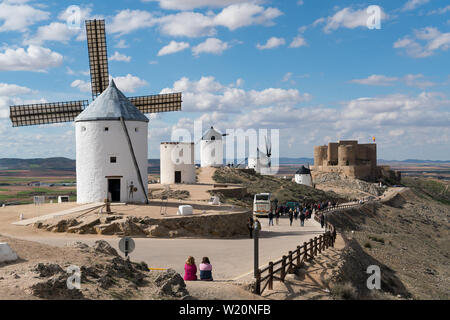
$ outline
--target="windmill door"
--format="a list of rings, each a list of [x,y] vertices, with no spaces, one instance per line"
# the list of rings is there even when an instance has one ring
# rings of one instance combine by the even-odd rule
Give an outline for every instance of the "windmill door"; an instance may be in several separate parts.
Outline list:
[[[108,179],[108,191],[111,195],[111,201],[114,202],[120,202],[120,179]]]
[[[181,171],[175,171],[175,183],[181,183]]]

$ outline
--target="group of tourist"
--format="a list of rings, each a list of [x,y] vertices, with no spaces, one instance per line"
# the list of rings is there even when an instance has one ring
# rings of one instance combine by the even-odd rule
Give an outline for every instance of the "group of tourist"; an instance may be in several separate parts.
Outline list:
[[[193,281],[197,280],[197,268],[194,257],[190,256],[186,260],[184,268],[185,271],[184,278],[185,281]],[[199,266],[200,274],[199,273],[200,279],[200,280],[207,281],[213,281],[212,272],[212,266],[210,262],[208,257],[203,257],[202,262]]]
[[[268,214],[268,223],[269,227],[274,225],[274,219],[277,226],[279,223],[279,219],[281,215],[285,215],[289,216],[290,226],[292,226],[294,220],[300,220],[300,226],[303,227],[306,220],[311,218],[313,213],[315,213],[327,208],[332,208],[338,205],[337,203],[330,200],[331,201],[323,201],[315,203],[302,203],[304,204],[293,206],[295,207],[281,205],[276,207],[276,209]],[[324,214],[320,214],[320,221],[323,229],[325,225],[325,218]],[[249,227],[250,234],[250,238],[252,231],[251,232],[252,227]]]

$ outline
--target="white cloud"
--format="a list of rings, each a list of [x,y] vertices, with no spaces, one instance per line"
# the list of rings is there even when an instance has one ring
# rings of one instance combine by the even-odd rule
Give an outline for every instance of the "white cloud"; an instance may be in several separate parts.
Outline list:
[[[389,86],[393,84],[395,82],[399,80],[398,78],[394,77],[389,77],[382,75],[377,75],[375,74],[368,77],[369,78],[351,80],[352,83],[364,84],[365,85],[385,86]]]
[[[271,37],[271,38],[267,40],[267,42],[263,45],[262,45],[258,43],[256,46],[259,50],[271,49],[285,44],[285,39],[283,38]]]
[[[120,39],[115,45],[115,48],[127,48],[130,46],[128,45],[127,45],[124,39]]]
[[[291,73],[293,72],[288,72],[283,76],[282,81],[283,82],[287,82],[291,80],[293,74]]]
[[[63,56],[62,55],[47,48],[33,45],[29,45],[27,49],[21,48],[13,49],[7,48],[4,52],[0,52],[0,71],[35,71],[42,72],[50,68],[60,66],[63,60]]]
[[[160,56],[162,56],[175,53],[184,50],[190,47],[189,43],[185,42],[183,42],[171,41],[169,44],[160,49],[157,55]]]
[[[195,56],[197,56],[201,53],[209,53],[218,55],[222,54],[222,52],[230,48],[229,44],[226,42],[221,41],[220,39],[214,38],[208,38],[203,42],[192,48],[192,51]]]
[[[303,37],[304,36],[298,35],[292,41],[289,46],[289,48],[297,48],[303,46],[307,46],[307,43]]]
[[[82,92],[91,92],[91,83],[83,80],[77,79],[78,80],[74,80],[71,84],[71,87],[76,88],[77,88]]]
[[[268,7],[270,8],[265,8],[252,3],[243,3],[241,4],[235,4],[223,9],[214,19],[215,24],[218,25],[224,26],[231,30],[250,25],[264,25],[269,26],[274,25],[273,19],[274,19],[282,15],[282,12],[276,8]]]
[[[68,42],[72,37],[80,33],[80,31],[76,29],[72,29],[68,28],[67,23],[54,22],[49,25],[39,27],[35,35],[32,37],[23,41],[24,44],[29,44],[42,45],[43,42],[48,41]]]
[[[445,7],[430,11],[428,14],[428,15],[439,14],[444,14],[450,11],[450,5],[448,5]]]
[[[205,14],[197,12],[182,12],[165,16],[155,19],[159,26],[162,33],[166,35],[192,37],[214,36],[217,32],[216,28],[221,26],[233,31],[240,28],[252,25],[260,25],[269,26],[274,25],[273,20],[283,13],[275,8],[265,8],[253,3],[241,3],[231,5],[225,8],[220,12],[217,15],[210,11]]]
[[[249,2],[249,0],[142,0],[145,2],[159,2],[159,6],[164,9],[179,10],[189,10],[197,8],[208,7],[225,7],[232,4],[237,4],[242,3]],[[262,2],[260,1],[252,1],[255,2]]]
[[[32,90],[26,87],[20,86],[14,84],[0,83],[0,96],[14,96],[22,94],[27,94],[32,92]]]
[[[127,74],[126,76],[122,77],[114,77],[114,81],[117,86],[121,91],[129,93],[133,93],[138,88],[148,85],[148,83],[144,80],[143,80],[136,76],[132,76],[131,74]]]
[[[432,55],[437,51],[447,51],[450,47],[450,32],[446,33],[442,33],[437,29],[433,27],[427,27],[419,30],[415,30],[413,36],[406,36],[398,40],[394,43],[393,47],[399,49],[404,49],[405,53],[410,56],[414,58],[423,58],[428,57]]]
[[[416,8],[425,4],[429,2],[431,0],[408,0],[405,4],[402,9],[402,11],[407,11],[416,9]]]
[[[3,1],[0,5],[0,23],[3,22],[0,26],[0,32],[9,31],[16,31],[23,32],[27,31],[28,27],[40,21],[48,19],[51,13],[34,8],[29,5],[20,4],[18,5],[11,4]]]
[[[323,30],[324,32],[329,33],[336,30],[340,28],[346,28],[353,29],[359,27],[367,28],[367,22],[370,16],[367,12],[367,8],[356,10],[350,7],[347,7],[338,11],[332,16],[325,18],[319,18],[313,23],[313,27],[319,24],[325,23]],[[387,19],[387,15],[381,7],[381,19]]]
[[[146,11],[138,10],[133,10],[127,9],[121,11],[113,17],[112,23],[108,27],[110,32],[115,33],[119,33],[119,35],[127,34],[139,29],[155,26],[156,21],[152,14]]]
[[[302,5],[304,4],[304,1],[302,0],[297,0],[297,5],[301,6]]]
[[[292,89],[268,88],[260,91],[254,90],[247,91],[234,85],[230,86],[224,85],[216,81],[214,77],[202,77],[197,81],[191,81],[188,77],[184,77],[179,80],[175,81],[172,88],[165,88],[160,93],[177,92],[183,92],[183,111],[198,111],[239,112],[244,109],[249,110],[256,107],[271,105],[296,105],[310,100],[311,96],[307,93],[301,94],[297,89]],[[243,81],[238,81],[235,83],[241,85]]]
[[[384,86],[390,86],[395,84],[401,81],[408,86],[417,87],[422,89],[437,85],[431,81],[423,80],[424,76],[423,74],[408,74],[401,78],[397,77],[390,77],[382,75],[375,75],[375,74],[366,78],[360,79],[354,79],[349,82],[356,83],[365,85]]]
[[[115,51],[114,55],[110,57],[109,58],[110,61],[115,61],[130,62],[131,60],[131,56],[127,56],[116,51]]]

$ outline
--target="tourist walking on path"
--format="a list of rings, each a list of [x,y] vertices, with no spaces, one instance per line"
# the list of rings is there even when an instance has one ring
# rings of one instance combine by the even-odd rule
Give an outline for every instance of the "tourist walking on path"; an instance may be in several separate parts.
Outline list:
[[[197,268],[195,264],[195,259],[191,256],[189,256],[186,261],[184,269],[185,271],[184,280],[187,281],[192,281],[197,280],[197,274],[196,276]]]
[[[306,217],[304,212],[301,212],[300,215],[300,220],[302,228],[304,226],[304,222]]]
[[[325,213],[321,214],[320,218],[321,228],[324,228],[325,222],[325,214],[323,214]]]
[[[199,266],[200,272],[200,280],[209,281],[213,281],[212,272],[212,265],[211,265],[208,257],[204,257],[202,258],[202,262]]]
[[[269,228],[271,224],[273,227],[273,219],[274,215],[272,211],[273,210],[271,210],[268,215],[269,223]]]
[[[275,213],[275,217],[276,225],[280,225],[279,224],[280,211],[278,207]]]
[[[253,227],[254,221],[252,217],[249,217],[247,224],[247,227],[249,231],[250,238],[253,238]]]
[[[289,211],[289,214],[290,226],[292,226],[293,218],[293,213],[291,208]]]
[[[298,218],[299,211],[299,207],[297,207],[293,210],[295,210],[294,213],[294,217],[296,221]]]

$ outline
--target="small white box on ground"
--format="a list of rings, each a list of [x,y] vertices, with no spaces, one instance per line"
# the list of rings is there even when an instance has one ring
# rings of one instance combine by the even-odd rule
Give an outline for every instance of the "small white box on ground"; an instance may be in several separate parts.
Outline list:
[[[16,261],[18,258],[17,254],[14,252],[6,242],[1,242],[0,245],[0,263],[5,262],[9,262]]]
[[[178,207],[177,215],[185,216],[192,215],[193,215],[193,207],[189,205],[182,205]]]
[[[58,196],[58,203],[67,202],[69,202],[69,196]]]
[[[214,205],[220,205],[220,201],[219,197],[215,196],[214,196],[210,198],[209,204]]]

